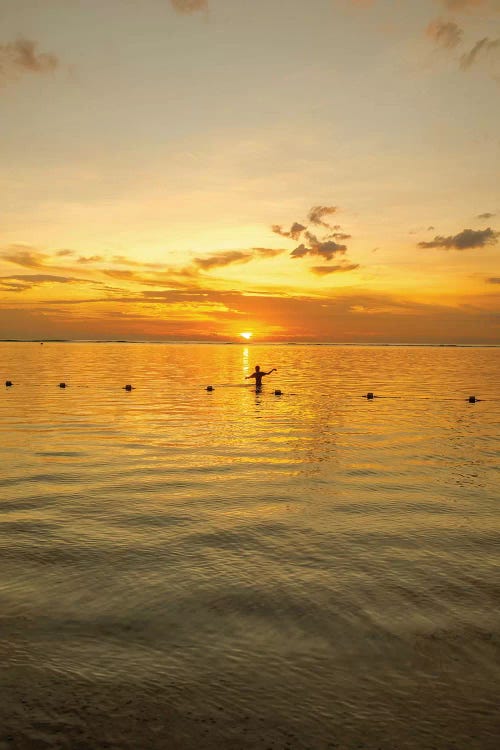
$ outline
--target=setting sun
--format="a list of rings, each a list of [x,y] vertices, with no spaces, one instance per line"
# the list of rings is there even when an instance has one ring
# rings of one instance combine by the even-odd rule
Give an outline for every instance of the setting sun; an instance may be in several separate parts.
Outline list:
[[[247,340],[249,340],[252,336],[252,332],[243,332],[239,334],[241,335],[240,336]]]

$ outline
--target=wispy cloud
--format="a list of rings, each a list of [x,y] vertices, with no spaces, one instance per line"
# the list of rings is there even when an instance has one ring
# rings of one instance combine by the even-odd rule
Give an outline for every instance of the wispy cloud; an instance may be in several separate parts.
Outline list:
[[[20,266],[28,268],[39,268],[43,267],[50,256],[29,246],[16,244],[11,246],[0,255],[2,259]]]
[[[308,219],[310,223],[315,225],[320,226],[327,228],[333,228],[328,223],[324,221],[324,218],[333,214],[337,211],[337,206],[314,206],[310,211],[308,215]]]
[[[500,232],[488,228],[483,230],[466,229],[454,236],[436,236],[433,241],[425,242],[419,242],[418,246],[422,248],[437,248],[462,250],[478,248],[496,244],[500,235]]]
[[[500,50],[500,38],[491,40],[487,37],[480,40],[472,47],[470,51],[462,55],[460,59],[460,68],[464,71],[469,69],[477,60],[480,56],[483,57],[484,55],[496,50]]]
[[[16,41],[5,44],[0,44],[0,81],[19,77],[24,74],[49,74],[54,72],[60,65],[58,58],[53,54],[37,51],[37,42],[20,37]]]
[[[476,218],[482,220],[486,220],[494,217],[497,214],[489,212],[485,212],[476,216]]]
[[[459,11],[468,10],[481,6],[490,5],[495,6],[496,3],[498,6],[498,0],[438,0],[447,10],[459,12]]]
[[[462,42],[463,31],[454,21],[446,21],[442,19],[436,19],[431,21],[426,30],[427,35],[432,39],[440,46],[447,48],[453,48]]]
[[[206,271],[215,268],[219,268],[238,263],[247,263],[253,260],[261,258],[267,258],[274,257],[284,252],[284,249],[277,249],[260,247],[249,250],[243,250],[225,251],[213,254],[204,258],[194,258],[194,265],[199,268]]]
[[[36,286],[47,284],[89,284],[101,286],[102,282],[74,277],[67,277],[49,274],[18,274],[0,277],[0,288],[6,291],[12,291],[19,292],[28,290]]]
[[[302,232],[308,228],[306,226],[298,222],[294,222],[291,227],[289,231],[283,230],[282,225],[272,225],[272,231],[278,235],[296,240],[298,240]]]
[[[95,255],[91,256],[79,256],[77,259],[77,263],[82,264],[92,264],[97,262],[101,262],[104,260],[103,256]]]
[[[486,282],[490,284],[500,284],[500,277],[490,277],[486,279]]]
[[[125,256],[121,255],[114,255],[111,259],[113,263],[114,263],[131,267],[143,268],[156,269],[164,268],[164,265],[160,263],[153,263],[141,261],[135,261]]]
[[[188,14],[196,12],[204,11],[208,10],[208,0],[169,0],[174,9],[180,13]]]
[[[331,265],[325,266],[314,266],[310,268],[311,272],[317,275],[328,275],[334,273],[351,271],[359,268],[359,264],[340,263],[342,264]]]

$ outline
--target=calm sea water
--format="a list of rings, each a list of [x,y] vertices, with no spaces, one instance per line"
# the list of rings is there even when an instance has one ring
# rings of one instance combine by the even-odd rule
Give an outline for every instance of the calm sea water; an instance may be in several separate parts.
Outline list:
[[[109,344],[4,343],[0,345],[0,581],[0,748],[273,748],[490,749],[498,746],[499,642],[499,483],[500,349],[470,348]],[[244,378],[257,362],[263,369],[277,368],[259,394]],[[362,397],[370,390],[377,396],[372,402]],[[468,404],[469,394],[483,400]]]

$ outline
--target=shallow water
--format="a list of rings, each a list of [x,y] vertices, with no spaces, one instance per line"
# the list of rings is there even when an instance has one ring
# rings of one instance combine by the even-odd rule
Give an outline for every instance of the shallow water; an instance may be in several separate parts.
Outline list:
[[[14,381],[0,392],[0,654],[4,701],[0,711],[0,748],[54,747],[83,748],[397,748],[494,748],[498,745],[499,633],[499,392],[500,349],[484,348],[108,344],[0,343],[1,379]],[[244,378],[256,365],[276,369],[259,394]],[[482,400],[469,405],[469,394]]]

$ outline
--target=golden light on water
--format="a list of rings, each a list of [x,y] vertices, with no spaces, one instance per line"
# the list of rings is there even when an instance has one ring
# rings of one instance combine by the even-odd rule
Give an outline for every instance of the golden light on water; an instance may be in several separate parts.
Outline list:
[[[247,340],[250,340],[253,334],[251,333],[253,332],[244,332],[240,333],[240,336]]]

